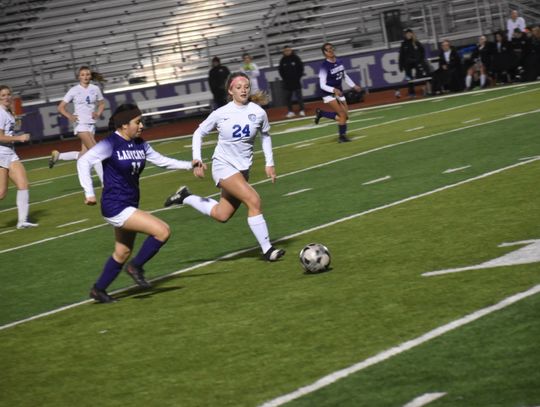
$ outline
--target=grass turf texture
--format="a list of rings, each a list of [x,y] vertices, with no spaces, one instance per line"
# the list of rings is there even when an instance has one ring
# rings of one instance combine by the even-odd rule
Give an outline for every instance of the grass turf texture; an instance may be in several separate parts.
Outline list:
[[[131,294],[112,307],[85,306],[1,332],[0,341],[5,373],[0,381],[7,405],[88,405],[96,400],[92,392],[101,381],[99,398],[107,405],[152,405],[253,405],[297,387],[539,282],[536,264],[432,278],[418,277],[425,271],[476,264],[515,249],[496,247],[503,242],[537,238],[539,192],[536,187],[539,163],[533,163],[487,178],[282,242],[290,251],[283,261],[272,265],[259,261],[256,250],[160,283],[155,291]],[[540,154],[534,131],[537,113],[381,150],[284,177],[274,186],[264,183],[256,186],[264,201],[272,236],[279,237],[478,175],[516,162],[520,157]],[[105,226],[92,231],[2,254],[3,263],[22,271],[10,274],[1,290],[3,322],[8,322],[84,298],[112,246],[112,231]],[[447,131],[479,112],[445,113],[446,131],[432,105],[444,110],[443,102],[429,105],[413,104],[385,113],[387,121],[400,120],[397,127],[389,124],[360,131],[366,138],[340,147],[328,128],[275,136],[277,167],[282,174],[420,136],[403,132],[413,114],[434,114],[433,124],[423,117],[424,135]],[[243,211],[224,227],[195,213],[190,207],[158,213],[177,233],[148,267],[150,276],[169,273],[182,267],[255,245],[247,230]],[[36,234],[57,235],[54,225],[88,213],[89,223],[99,224],[99,216],[81,205],[81,194],[61,199],[62,205],[39,204],[34,210],[47,214]],[[333,272],[315,276],[302,276],[296,253],[308,241],[327,243],[333,255]],[[189,174],[170,173],[143,181],[143,208],[157,208],[162,202],[164,188],[176,189],[179,179],[194,182]],[[477,105],[492,120],[533,109],[538,93],[520,97],[521,106]],[[13,232],[3,241],[4,248],[35,240],[35,236]],[[361,187],[361,182],[391,174],[391,181]],[[208,180],[193,187],[202,195],[214,193]],[[297,150],[289,144],[319,136],[312,145]],[[77,188],[68,177],[54,182],[54,188]],[[160,151],[170,148],[188,156],[184,147],[168,142]],[[282,194],[307,187],[315,189],[288,198]],[[443,175],[443,170],[471,164],[467,170]],[[262,179],[260,160],[251,177],[256,182]],[[126,286],[129,282],[123,276],[114,287]],[[111,376],[103,377],[103,362]],[[408,393],[396,400],[407,401]],[[458,106],[454,97],[450,107]],[[46,251],[47,262],[40,261]]]

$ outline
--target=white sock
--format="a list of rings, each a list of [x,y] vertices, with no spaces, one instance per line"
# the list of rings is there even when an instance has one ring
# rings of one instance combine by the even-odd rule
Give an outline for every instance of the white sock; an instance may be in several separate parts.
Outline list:
[[[17,190],[16,202],[18,211],[18,221],[19,223],[28,221],[27,220],[29,209],[29,192],[26,188],[26,190]]]
[[[93,167],[100,180],[102,185],[103,185],[103,168],[101,160],[100,162],[96,163]]]
[[[466,78],[466,88],[470,88],[471,86],[472,81],[472,77],[471,75],[467,75]]]
[[[69,152],[64,152],[59,154],[58,159],[59,160],[63,160],[67,161],[72,160],[77,160],[79,156],[79,151],[71,151]]]
[[[481,76],[480,74],[480,85],[483,87],[485,85],[486,81],[486,75],[482,74]]]
[[[184,199],[183,203],[188,205],[192,207],[200,212],[205,215],[210,216],[213,207],[219,203],[211,198],[205,198],[195,195],[190,195]]]
[[[247,219],[249,226],[257,240],[264,254],[271,248],[268,229],[264,218],[262,214],[246,218]]]

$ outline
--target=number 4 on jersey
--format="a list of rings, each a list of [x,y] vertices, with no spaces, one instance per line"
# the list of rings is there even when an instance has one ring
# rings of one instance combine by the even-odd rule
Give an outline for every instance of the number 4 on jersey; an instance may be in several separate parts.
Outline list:
[[[240,125],[237,124],[233,126],[233,129],[234,131],[232,135],[233,138],[238,138],[242,137],[242,132],[245,137],[249,137],[250,135],[250,129],[249,124],[246,124],[243,129],[242,129]]]

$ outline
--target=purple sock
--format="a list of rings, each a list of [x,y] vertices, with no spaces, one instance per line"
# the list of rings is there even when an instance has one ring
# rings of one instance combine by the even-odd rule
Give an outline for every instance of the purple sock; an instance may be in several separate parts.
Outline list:
[[[321,111],[321,116],[332,120],[335,120],[337,113],[333,112]]]
[[[347,124],[343,124],[345,125],[338,125],[339,131],[339,135],[341,136],[345,136],[347,131]]]
[[[158,240],[152,236],[149,236],[143,243],[137,255],[133,258],[131,262],[135,265],[141,267],[153,257],[160,249],[165,243]]]
[[[102,273],[97,281],[96,281],[95,285],[99,290],[104,290],[111,284],[121,271],[123,264],[119,263],[111,256],[106,262]]]

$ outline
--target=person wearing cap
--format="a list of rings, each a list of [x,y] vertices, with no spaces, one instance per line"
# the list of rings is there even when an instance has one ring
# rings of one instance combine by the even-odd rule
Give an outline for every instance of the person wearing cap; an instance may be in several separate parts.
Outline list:
[[[109,121],[109,127],[113,132],[85,153],[77,162],[79,180],[84,192],[86,205],[96,205],[96,199],[91,176],[91,168],[98,162],[103,163],[103,191],[101,197],[101,212],[106,222],[114,227],[115,245],[113,253],[106,262],[103,271],[90,291],[90,297],[101,303],[108,303],[116,301],[105,291],[119,274],[132,252],[137,232],[148,235],[137,254],[126,266],[126,273],[142,288],[149,288],[150,284],[145,280],[143,267],[160,249],[167,241],[170,235],[170,230],[167,224],[150,213],[138,209],[140,197],[139,179],[147,160],[160,168],[192,170],[192,163],[166,157],[157,152],[140,137],[143,129],[142,114],[135,104],[123,104],[116,109]]]
[[[209,83],[210,89],[213,95],[214,101],[214,109],[216,109],[227,104],[227,93],[225,87],[225,83],[230,73],[229,69],[225,66],[221,64],[219,57],[215,56],[212,60],[212,67],[209,72]]]
[[[416,93],[415,92],[414,79],[423,78],[429,76],[429,68],[426,59],[424,46],[418,41],[414,32],[410,29],[407,29],[403,32],[405,37],[401,44],[399,54],[399,59],[398,64],[400,71],[405,72],[405,78],[408,82],[408,93],[409,97],[415,97]],[[430,83],[426,81],[426,93],[430,93]]]
[[[515,29],[518,28],[521,32],[525,31],[526,25],[524,18],[519,16],[519,14],[517,10],[513,10],[512,9],[510,18],[507,21],[507,37],[508,41],[512,41],[512,39],[514,35]]]

